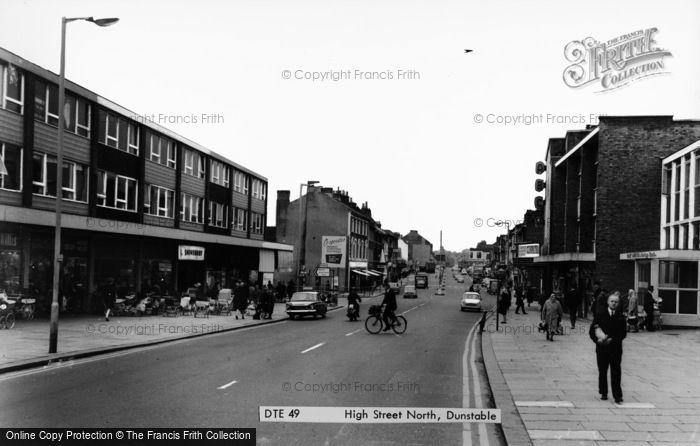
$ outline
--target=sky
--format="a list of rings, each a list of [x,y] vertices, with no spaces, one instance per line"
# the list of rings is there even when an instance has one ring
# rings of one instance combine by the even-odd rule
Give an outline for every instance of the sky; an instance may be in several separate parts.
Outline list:
[[[535,163],[544,159],[548,139],[597,122],[597,115],[673,115],[677,119],[700,119],[700,1],[526,1],[518,0],[472,1],[351,0],[341,1],[160,1],[25,1],[5,1],[0,19],[0,46],[55,73],[59,70],[61,17],[119,17],[119,23],[104,29],[82,21],[68,24],[66,74],[67,78],[268,178],[268,225],[274,225],[276,190],[291,190],[292,200],[298,197],[300,184],[312,179],[324,186],[347,191],[357,204],[367,202],[381,227],[405,234],[414,228],[438,248],[441,230],[446,250],[461,251],[485,240],[491,244],[504,229],[494,223],[506,220],[517,223],[535,203]],[[658,75],[644,77],[619,88],[603,92],[599,82],[572,89],[562,77],[571,62],[564,57],[567,44],[590,37],[602,42],[653,27],[655,46],[669,52]]]

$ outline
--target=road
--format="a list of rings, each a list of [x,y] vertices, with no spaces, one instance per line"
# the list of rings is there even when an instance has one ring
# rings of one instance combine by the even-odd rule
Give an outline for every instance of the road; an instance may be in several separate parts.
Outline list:
[[[398,298],[398,313],[404,313],[408,321],[407,333],[399,336],[390,332],[371,335],[365,331],[363,321],[348,322],[344,310],[332,312],[324,319],[291,320],[273,324],[60,364],[43,369],[15,373],[0,377],[0,394],[4,395],[0,415],[0,425],[18,427],[256,427],[258,444],[306,445],[323,444],[362,445],[447,445],[479,443],[478,436],[488,431],[489,444],[499,444],[499,433],[494,425],[465,433],[465,424],[342,424],[260,423],[258,406],[468,407],[488,407],[488,390],[481,365],[475,369],[480,377],[481,390],[465,397],[463,387],[468,376],[463,364],[467,335],[481,314],[459,312],[459,297],[469,284],[457,284],[449,274],[446,296],[436,296],[434,275],[429,290],[419,290],[417,299]],[[362,301],[363,318],[369,305],[381,301],[377,298]],[[493,305],[488,296],[484,306]]]

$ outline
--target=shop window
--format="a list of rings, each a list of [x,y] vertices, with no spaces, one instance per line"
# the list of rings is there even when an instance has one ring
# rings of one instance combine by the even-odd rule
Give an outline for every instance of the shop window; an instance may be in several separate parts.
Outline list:
[[[0,163],[5,166],[3,172],[8,172],[0,174],[0,189],[16,191],[22,191],[22,185],[23,148],[10,144],[4,143],[0,143]]]
[[[24,96],[24,75],[19,72],[11,63],[7,65],[0,65],[0,70],[2,75],[2,79],[0,91],[0,105],[5,109],[16,113],[23,114]]]
[[[7,294],[17,294],[20,290],[21,255],[20,250],[4,248],[0,248],[0,290],[4,290]],[[11,237],[15,240],[17,239],[13,234]]]
[[[174,191],[162,187],[148,184],[150,185],[146,185],[146,192],[144,196],[144,211],[148,214],[158,216],[160,217],[173,218],[174,214]]]
[[[698,291],[679,290],[678,305],[678,314],[698,314]],[[667,312],[666,311],[665,305],[662,309],[663,312]]]
[[[663,300],[662,307],[662,313],[677,314],[677,304],[676,300],[677,296],[677,290],[660,289],[658,295]]]

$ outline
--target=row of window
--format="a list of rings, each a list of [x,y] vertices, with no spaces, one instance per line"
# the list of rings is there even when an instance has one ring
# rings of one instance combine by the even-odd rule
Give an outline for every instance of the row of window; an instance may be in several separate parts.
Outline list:
[[[4,109],[9,110],[16,113],[23,114],[24,98],[24,84],[25,80],[24,75],[19,72],[13,65],[0,64],[0,75],[1,79],[0,86],[0,106]]]
[[[350,252],[350,259],[367,259],[367,251],[368,241],[365,239],[360,239],[355,237],[351,237]]]
[[[91,121],[91,106],[86,100],[76,97],[66,92],[64,107],[64,128],[69,131],[84,137],[90,137]],[[34,117],[35,119],[53,126],[58,126],[59,117],[58,96],[58,86],[37,81],[35,87],[35,93],[34,102],[35,106]]]
[[[368,234],[368,223],[365,221],[352,216],[351,219],[351,225],[350,229],[351,233],[367,236]]]

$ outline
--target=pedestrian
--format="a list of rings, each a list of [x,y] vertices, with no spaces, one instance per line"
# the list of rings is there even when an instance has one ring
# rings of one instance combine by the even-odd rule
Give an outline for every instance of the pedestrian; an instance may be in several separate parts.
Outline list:
[[[655,331],[654,322],[654,305],[656,301],[653,295],[654,287],[650,285],[647,290],[644,297],[643,306],[645,314],[645,327],[647,331]]]
[[[524,300],[523,291],[521,286],[518,286],[515,291],[516,297],[516,305],[515,314],[519,314],[519,309],[522,309],[522,312],[525,316],[527,313],[524,307]]]
[[[638,332],[638,301],[636,292],[632,289],[629,289],[628,294],[628,302],[627,317],[628,329],[631,329],[634,333]]]
[[[607,374],[608,368],[610,368],[610,383],[615,404],[623,403],[623,397],[621,387],[621,372],[622,342],[626,335],[626,322],[619,308],[620,298],[619,292],[614,292],[607,298],[607,308],[603,312],[596,314],[594,320],[589,329],[589,336],[596,344],[596,356],[599,376],[598,385],[598,390],[602,400],[607,400],[608,389]]]
[[[509,308],[511,304],[511,291],[504,286],[501,287],[500,295],[498,301],[498,313],[503,316],[503,323],[507,323],[506,316]]]
[[[602,287],[598,295],[597,300],[595,304],[594,318],[599,314],[597,313],[602,313],[606,311],[608,307],[607,300],[610,295],[607,289],[603,288]]]
[[[286,297],[287,297],[287,292],[286,287],[282,281],[278,281],[277,288],[276,293],[277,291],[277,298],[278,302],[284,302]]]
[[[109,317],[110,313],[113,309],[114,305],[116,301],[116,291],[114,278],[109,277],[104,285],[100,288],[100,296],[104,307],[105,315],[105,321],[109,321]]]
[[[525,295],[525,300],[526,298],[528,308],[530,308],[531,304],[534,300],[534,291],[533,287],[527,287]]]
[[[559,326],[563,313],[562,307],[555,293],[551,293],[550,297],[544,304],[542,314],[546,335],[546,340],[553,341],[554,334],[558,332]]]
[[[579,290],[572,285],[571,286],[565,297],[565,301],[569,312],[571,325],[571,329],[574,329],[576,322],[578,309],[581,300]]]
[[[594,282],[593,292],[593,296],[590,308],[590,312],[594,318],[596,314],[598,309],[599,308],[597,308],[599,296],[602,291],[601,285],[599,281],[595,281],[597,282]]]
[[[287,295],[290,299],[294,293],[294,292],[298,291],[296,289],[296,285],[294,281],[295,280],[290,279],[287,284]]]
[[[233,301],[234,311],[240,311],[241,319],[245,319],[245,311],[247,307],[247,287],[244,286],[242,281],[239,281],[234,291],[234,296]],[[238,315],[235,315],[236,319],[238,319]]]

